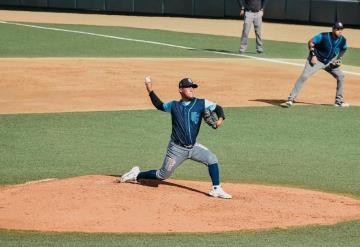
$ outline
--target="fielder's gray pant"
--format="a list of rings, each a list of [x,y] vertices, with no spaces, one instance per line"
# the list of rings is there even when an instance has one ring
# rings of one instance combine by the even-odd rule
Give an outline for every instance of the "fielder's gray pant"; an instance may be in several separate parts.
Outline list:
[[[239,50],[241,53],[246,51],[248,41],[248,37],[252,24],[254,24],[255,33],[256,37],[256,50],[259,52],[263,52],[263,47],[261,36],[262,18],[263,12],[261,11],[255,13],[249,11],[245,11],[244,21],[242,34],[241,39],[240,50]]]
[[[337,81],[335,103],[339,103],[343,101],[343,96],[344,78],[344,74],[340,69],[339,67],[335,68],[331,68],[328,63],[326,66],[325,64],[319,61],[314,65],[312,66],[310,63],[310,57],[308,57],[303,71],[299,78],[297,80],[288,98],[289,101],[293,101],[296,97],[301,89],[305,81],[311,76],[318,71],[322,69],[323,69],[332,75]]]
[[[165,179],[169,178],[176,168],[182,164],[185,160],[190,159],[202,163],[206,165],[210,165],[218,162],[217,157],[209,150],[204,146],[200,144],[196,143],[192,148],[187,148],[177,145],[171,141],[170,141],[168,145],[167,152],[164,159],[162,166],[156,173],[157,178],[161,179]]]

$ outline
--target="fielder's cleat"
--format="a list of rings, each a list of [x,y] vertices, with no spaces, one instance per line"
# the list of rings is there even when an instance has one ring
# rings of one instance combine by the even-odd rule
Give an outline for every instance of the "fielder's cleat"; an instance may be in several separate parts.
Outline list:
[[[283,103],[280,104],[280,106],[284,108],[288,108],[292,106],[293,105],[293,101],[289,100],[290,101],[287,101]]]
[[[336,107],[349,107],[350,106],[349,103],[345,102],[337,102],[333,105]]]
[[[137,166],[134,167],[128,172],[121,176],[120,181],[122,183],[133,181],[136,181],[136,179],[138,175],[140,172],[140,168]]]
[[[218,186],[213,186],[211,192],[210,190],[209,195],[217,198],[230,199],[232,198],[232,196],[224,191],[220,185],[216,185]]]

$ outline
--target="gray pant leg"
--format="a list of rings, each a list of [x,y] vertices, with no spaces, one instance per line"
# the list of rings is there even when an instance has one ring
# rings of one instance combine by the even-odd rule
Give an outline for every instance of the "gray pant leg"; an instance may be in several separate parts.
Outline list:
[[[217,158],[209,149],[204,146],[200,144],[196,143],[190,154],[190,159],[200,162],[206,165],[210,165],[213,164],[218,163],[218,159]]]
[[[182,164],[185,160],[189,158],[190,150],[179,146],[175,144],[171,141],[168,145],[167,152],[164,158],[162,166],[156,173],[157,178],[162,179],[166,179],[170,177],[176,168]]]
[[[243,28],[240,45],[240,52],[245,52],[246,48],[247,48],[248,38],[249,33],[254,19],[254,14],[250,12],[245,12],[243,27]]]
[[[308,78],[319,70],[325,68],[325,65],[319,61],[314,65],[310,65],[310,61],[309,63],[310,58],[308,58],[306,62],[305,67],[301,75],[300,76],[297,80],[288,98],[289,101],[293,101],[297,96],[301,89],[304,83]]]
[[[262,11],[257,12],[259,13],[255,13],[254,22],[254,26],[256,38],[256,50],[259,52],[263,52],[263,45],[261,36],[262,20]]]
[[[335,78],[336,78],[337,82],[336,92],[335,103],[339,103],[343,102],[343,97],[344,79],[344,74],[339,67],[331,69],[329,66],[324,69],[329,73]]]
[[[201,144],[196,144],[192,149],[188,149],[181,147],[177,145],[172,142],[170,142],[168,146],[166,156],[165,154],[164,160],[162,166],[156,173],[157,178],[162,179],[166,179],[170,177],[177,167],[179,167],[185,160],[190,159],[200,162],[206,165],[210,165],[218,162],[217,158],[214,154]]]

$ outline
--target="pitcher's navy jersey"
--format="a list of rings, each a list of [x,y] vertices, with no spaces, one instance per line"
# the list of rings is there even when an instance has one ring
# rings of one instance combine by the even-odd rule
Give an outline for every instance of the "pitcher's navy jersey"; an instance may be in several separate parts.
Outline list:
[[[216,104],[208,100],[204,99],[195,98],[190,101],[175,101],[175,100],[164,103],[163,106],[165,111],[171,113],[172,117],[172,129],[171,140],[180,145],[190,146],[196,144],[196,139],[200,129],[202,119],[202,115],[205,109],[214,110],[216,106]]]
[[[342,36],[335,38],[333,37],[332,32],[324,32],[318,34],[312,38],[312,40],[315,45],[315,53],[318,60],[325,64],[327,64],[343,50],[347,49],[346,37]]]

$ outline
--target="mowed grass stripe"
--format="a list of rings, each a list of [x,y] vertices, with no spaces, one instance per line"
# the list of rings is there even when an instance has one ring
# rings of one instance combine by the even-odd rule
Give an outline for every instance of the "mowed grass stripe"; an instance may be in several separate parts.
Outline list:
[[[236,247],[240,246],[253,247],[263,246],[270,247],[282,247],[286,246],[297,247],[321,247],[325,246],[330,247],[358,247],[360,238],[360,221],[337,224],[333,226],[315,226],[287,229],[277,229],[269,231],[261,231],[259,232],[251,231],[220,233],[196,234],[98,234],[76,233],[46,233],[27,231],[12,231],[0,230],[0,243],[2,247],[33,246],[39,247],[46,246],[70,246],[83,247],[94,246],[105,246],[109,247],[116,246],[132,246],[136,247],[140,246],[159,247],[171,246],[184,247],[192,246],[197,247],[213,247],[232,246]]]
[[[72,25],[40,24],[44,27],[72,30],[110,36],[121,37],[127,39],[131,39],[162,43],[182,47],[194,48],[194,50],[190,50],[156,44],[142,43],[126,40],[113,39],[78,33],[57,32],[53,30],[37,29],[31,28],[24,26],[19,26],[0,23],[2,38],[0,41],[0,56],[5,57],[56,57],[60,56],[83,57],[230,57],[225,54],[237,55],[239,44],[239,38],[221,36],[185,33],[157,30],[152,30],[135,28],[115,27],[105,27],[81,25]],[[305,59],[307,52],[306,44],[302,44],[287,42],[265,41],[265,46],[266,50],[265,54],[260,56],[256,54],[254,40],[250,38],[249,45],[249,56],[269,59],[276,58],[294,59],[298,58]],[[360,56],[360,49],[351,47],[344,58],[344,63],[348,65],[360,66],[360,61],[356,58]]]

